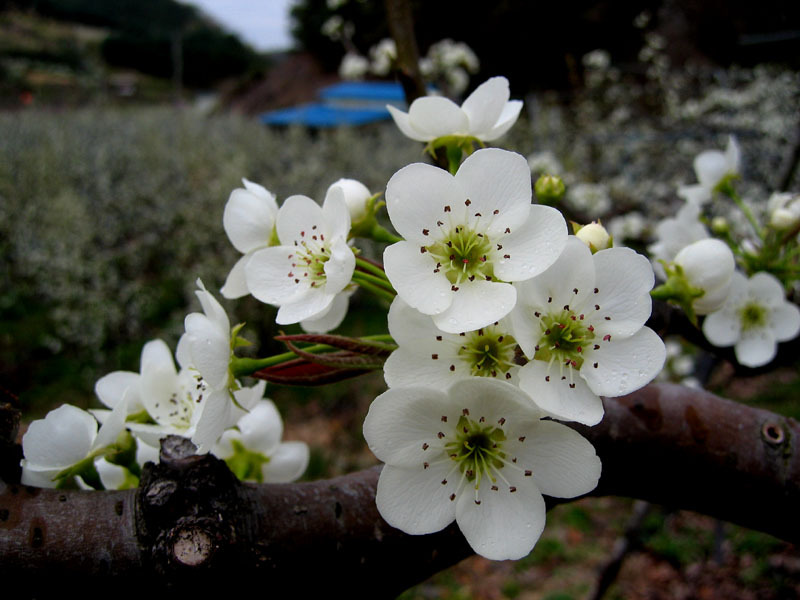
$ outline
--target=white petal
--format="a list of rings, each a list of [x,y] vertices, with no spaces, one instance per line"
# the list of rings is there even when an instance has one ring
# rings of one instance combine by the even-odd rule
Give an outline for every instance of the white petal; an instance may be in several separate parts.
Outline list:
[[[97,381],[95,385],[95,393],[103,404],[109,408],[113,408],[121,401],[126,390],[130,389],[129,397],[134,398],[141,409],[139,386],[140,374],[126,371],[115,371],[104,376]]]
[[[442,417],[450,412],[449,402],[446,394],[434,388],[417,386],[390,389],[377,397],[371,404],[363,426],[364,436],[371,450],[379,460],[393,465],[412,468],[421,467],[426,460],[435,460],[442,457],[441,450],[439,456],[435,456],[436,449],[432,446],[423,450],[423,443],[436,439],[438,428]]]
[[[470,216],[479,213],[486,219],[492,220],[495,229],[503,230],[518,223],[509,223],[504,220],[504,214],[520,207],[530,206],[532,194],[530,169],[525,158],[519,154],[495,148],[489,148],[476,151],[463,162],[455,176],[456,180],[467,195],[460,200],[470,199],[469,212]],[[495,209],[500,214],[494,215]]]
[[[663,342],[657,334],[647,327],[643,327],[635,335],[625,338],[612,337],[609,342],[600,342],[601,348],[595,351],[591,349],[587,350],[580,372],[593,392],[599,395],[614,397],[625,395],[646,385],[660,372],[666,359],[666,350]]]
[[[34,470],[23,458],[22,465],[21,482],[23,485],[44,488],[56,488],[58,482],[54,479],[62,469]]]
[[[460,529],[475,552],[491,560],[519,559],[530,553],[540,536],[545,524],[546,507],[541,494],[533,482],[528,480],[516,482],[516,492],[512,493],[503,488],[497,491],[488,490],[480,494],[480,504],[476,504],[469,484],[458,500],[456,508],[456,520]]]
[[[350,212],[345,199],[344,188],[341,186],[334,185],[329,188],[323,203],[322,209],[322,213],[324,221],[323,230],[326,236],[326,240],[330,242],[335,238],[339,238],[346,239],[349,233],[351,225]]]
[[[347,313],[349,306],[349,298],[353,292],[345,291],[337,294],[331,303],[327,312],[320,316],[303,320],[300,323],[303,330],[310,333],[325,333],[336,329],[343,321]]]
[[[106,490],[120,490],[126,481],[127,470],[120,466],[110,463],[105,458],[101,458],[95,462],[95,466],[103,486]]]
[[[685,186],[679,187],[677,195],[686,200],[688,204],[700,206],[712,198],[709,188],[699,184],[697,185]]]
[[[198,277],[197,284],[200,289],[195,292],[200,302],[205,314],[213,324],[217,328],[226,336],[230,330],[230,323],[226,312],[217,299],[211,293],[207,291],[201,280]]]
[[[252,194],[266,201],[277,212],[278,208],[277,203],[275,200],[275,195],[273,194],[260,184],[253,182],[245,178],[241,178],[246,190]]]
[[[445,354],[441,352],[430,352],[429,344],[419,344],[411,348],[400,347],[391,354],[384,364],[384,378],[389,387],[396,387],[418,385],[422,380],[427,385],[439,389],[445,389],[455,380],[472,376],[466,363],[455,356]],[[451,372],[450,368],[451,364],[455,367]],[[449,345],[442,348],[449,348]],[[435,355],[436,359],[431,358]]]
[[[376,495],[377,508],[381,515],[391,526],[413,535],[426,534],[439,531],[448,525],[455,519],[456,503],[448,498],[455,492],[458,477],[450,477],[447,484],[442,485],[441,481],[447,477],[450,466],[446,463],[438,463],[425,470],[421,465],[415,468],[401,468],[390,465],[384,466],[379,478]]]
[[[56,467],[65,468],[78,462],[88,455],[97,432],[97,422],[91,414],[74,406],[65,404],[47,414],[44,419],[33,421],[22,439],[24,457],[30,464],[46,468]]]
[[[521,303],[530,308],[528,317],[534,319],[538,328],[538,320],[531,314],[535,311],[545,312],[555,306],[559,311],[564,304],[575,306],[581,306],[586,298],[592,295],[595,284],[595,266],[590,249],[574,236],[567,236],[563,250],[555,261],[545,271],[526,281],[514,283],[518,290]]]
[[[631,335],[641,328],[650,316],[652,307],[651,297],[649,293],[653,286],[654,276],[651,264],[645,257],[628,248],[619,247],[600,251],[593,256],[596,272],[595,285],[599,292],[588,300],[588,304],[599,306],[600,310],[593,310],[586,318],[596,325],[595,321],[601,321],[605,332],[620,335]]]
[[[747,289],[749,297],[761,304],[773,307],[782,305],[785,301],[785,297],[782,285],[776,277],[766,272],[757,272],[747,281]]]
[[[118,437],[125,427],[125,419],[129,412],[127,407],[128,403],[128,392],[127,391],[122,400],[111,412],[105,419],[97,434],[92,444],[91,450],[98,450],[115,444]]]
[[[508,80],[504,77],[492,77],[476,88],[462,104],[461,108],[469,120],[469,134],[483,140],[497,122],[510,96]]]
[[[285,303],[281,305],[276,316],[276,323],[283,325],[294,324],[309,319],[313,319],[326,315],[336,295],[327,293],[322,289],[309,288],[308,293],[295,301]]]
[[[493,260],[495,274],[504,281],[518,281],[528,279],[541,273],[553,264],[562,252],[567,240],[567,230],[566,223],[560,213],[551,207],[535,205],[530,208],[527,220],[511,228],[511,234],[503,237],[501,241],[503,248],[494,254],[498,256],[510,255],[509,259],[502,258],[498,261]]]
[[[197,368],[205,381],[214,388],[225,387],[227,383],[230,354],[230,341],[229,336],[223,334],[206,315],[198,313],[191,313],[185,319],[185,328],[189,338],[189,349],[193,366]]]
[[[326,278],[324,285],[326,294],[337,294],[343,290],[350,282],[355,268],[355,256],[350,248],[347,244],[343,236],[334,239],[330,245],[331,256],[329,260],[325,262],[324,267]]]
[[[705,317],[702,327],[703,332],[709,342],[718,347],[725,347],[734,345],[739,338],[741,333],[741,321],[735,311],[727,307],[723,307],[723,309],[712,313]]]
[[[262,472],[265,483],[282,483],[294,481],[303,475],[308,465],[310,455],[307,443],[296,441],[288,441],[280,444],[274,453],[270,457],[270,461],[262,466]]]
[[[300,273],[295,273],[290,256],[295,254],[293,247],[287,246],[279,246],[263,249],[255,252],[245,266],[245,271],[247,286],[253,296],[262,302],[275,305],[280,305],[305,295],[309,286]]]
[[[506,103],[497,122],[483,138],[483,141],[493,141],[499,138],[503,135],[516,123],[524,102],[517,100],[513,100]]]
[[[694,160],[694,167],[699,183],[711,191],[725,176],[729,171],[728,162],[724,154],[716,150],[708,150],[700,153]]]
[[[260,247],[268,246],[272,233],[278,208],[273,196],[269,199],[259,197],[244,189],[239,188],[232,191],[224,210],[223,219],[223,224],[225,231],[234,247],[243,254]]]
[[[776,340],[781,342],[790,340],[796,337],[800,331],[800,309],[793,303],[785,302],[772,310],[769,317],[770,321],[770,329],[772,330]]]
[[[777,353],[777,343],[773,334],[768,328],[763,328],[759,327],[742,331],[741,338],[735,344],[735,352],[737,360],[742,365],[753,368],[762,366],[767,364],[773,360]]]
[[[593,446],[578,433],[568,427],[555,422],[542,420],[526,435],[525,442],[518,445],[516,452],[523,465],[532,468],[534,481],[541,492],[546,495],[561,498],[571,498],[585,494],[596,488],[601,472],[601,464]]]
[[[489,325],[503,318],[511,312],[516,302],[516,290],[511,284],[478,280],[472,282],[466,281],[461,283],[458,291],[452,293],[452,301],[449,307],[441,313],[433,315],[434,324],[443,331],[449,333],[458,333],[475,330]]]
[[[404,167],[394,174],[387,184],[386,195],[387,210],[392,224],[402,237],[417,245],[428,245],[435,241],[438,228],[436,224],[439,220],[447,223],[445,207],[455,208],[462,206],[467,197],[460,184],[456,183],[454,177],[444,170],[427,164],[416,163]],[[428,230],[429,234],[425,235],[422,230]]]
[[[197,454],[203,454],[209,452],[222,434],[230,412],[231,402],[226,391],[213,391],[207,395],[201,406],[201,414],[197,424],[195,432],[190,439],[198,447]]]
[[[395,123],[402,133],[408,137],[417,141],[424,142],[429,141],[433,138],[426,134],[419,132],[414,128],[411,125],[408,113],[402,111],[391,105],[387,105],[386,107],[389,111]]]
[[[533,402],[544,411],[562,420],[573,421],[593,426],[602,420],[604,412],[602,402],[596,393],[594,393],[576,371],[566,367],[563,372],[555,364],[551,369],[546,362],[539,360],[532,360],[519,370],[519,387],[528,394]]]
[[[730,134],[725,154],[726,161],[729,173],[739,173],[741,161],[741,152],[735,137]]]
[[[170,350],[166,343],[162,340],[156,339],[145,344],[142,350],[140,361],[142,372],[154,366],[163,366],[167,368],[171,368],[172,372],[175,373],[174,361]]]
[[[444,273],[433,273],[436,264],[427,253],[420,253],[419,248],[408,242],[398,242],[386,248],[384,252],[384,265],[387,276],[398,294],[407,304],[426,314],[433,314],[440,313],[448,308],[452,303],[454,294],[451,290],[451,285]]]
[[[312,199],[302,195],[295,195],[286,199],[278,212],[276,228],[279,239],[283,246],[292,246],[295,241],[300,242],[306,235],[310,236],[314,226],[324,232],[323,226],[324,220],[322,214],[322,208]]]
[[[224,298],[235,299],[248,295],[249,291],[246,280],[245,266],[251,257],[251,254],[247,254],[239,258],[234,265],[229,274],[223,286],[220,291]]]
[[[244,446],[249,449],[269,456],[277,449],[283,434],[283,425],[281,417],[273,402],[265,399],[261,401],[247,414],[238,420],[238,427],[241,433],[241,439]]]
[[[469,128],[469,124],[467,116],[460,107],[448,99],[441,97],[426,96],[415,100],[409,110],[409,120],[411,127],[421,135],[424,135],[426,140],[431,140],[441,136],[457,134],[466,134]]]

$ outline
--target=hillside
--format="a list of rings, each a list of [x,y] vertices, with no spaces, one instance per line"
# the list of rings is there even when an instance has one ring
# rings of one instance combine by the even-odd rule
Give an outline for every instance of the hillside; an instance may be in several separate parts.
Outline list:
[[[142,101],[163,100],[174,96],[178,89],[198,90],[214,88],[221,82],[263,70],[266,60],[232,34],[225,31],[194,8],[169,0],[152,0],[146,3],[127,0],[110,0],[100,3],[83,0],[16,0],[0,5],[0,106],[8,107],[32,102],[73,105],[100,98],[131,98]]]

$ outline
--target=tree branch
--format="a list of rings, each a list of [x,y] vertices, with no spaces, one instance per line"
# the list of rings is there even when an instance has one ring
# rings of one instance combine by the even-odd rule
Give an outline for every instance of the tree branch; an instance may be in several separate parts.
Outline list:
[[[86,576],[92,576],[93,589],[101,589],[105,578],[117,588],[151,594],[166,585],[182,592],[230,592],[238,582],[259,579],[270,592],[307,595],[346,587],[350,596],[389,597],[472,554],[455,525],[429,536],[410,536],[390,527],[379,517],[374,500],[379,467],[333,479],[308,483],[269,485],[240,484],[214,456],[194,456],[183,440],[172,438],[162,446],[162,463],[146,467],[139,490],[122,492],[89,492],[44,490],[0,483],[0,562],[6,583],[16,582],[39,595],[58,592],[68,585],[86,586]],[[630,496],[673,507],[698,511],[772,534],[793,542],[800,542],[800,520],[796,519],[796,508],[800,503],[800,459],[795,450],[800,428],[796,421],[676,385],[652,385],[625,397],[605,400],[606,415],[600,426],[573,426],[594,444],[603,462],[603,475],[593,495]],[[565,500],[547,499],[550,506]]]

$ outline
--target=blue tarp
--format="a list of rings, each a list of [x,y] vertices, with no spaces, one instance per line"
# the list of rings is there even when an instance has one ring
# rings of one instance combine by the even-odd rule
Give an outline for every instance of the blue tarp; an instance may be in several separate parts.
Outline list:
[[[405,97],[401,84],[393,82],[378,82],[348,81],[325,87],[319,92],[320,102],[304,104],[294,107],[267,112],[259,116],[262,122],[269,125],[281,125],[300,124],[312,127],[322,128],[346,125],[360,125],[390,119],[390,114],[384,105],[391,104],[403,108],[405,104]]]
[[[261,115],[260,120],[264,123],[270,125],[279,125],[302,124],[307,126],[324,128],[345,125],[359,125],[391,118],[389,112],[384,108],[366,108],[340,107],[317,103],[312,103],[290,108],[272,111]]]
[[[397,82],[353,81],[347,81],[328,86],[322,89],[319,94],[321,100],[351,100],[380,101],[384,103],[405,103],[405,96],[402,86]]]

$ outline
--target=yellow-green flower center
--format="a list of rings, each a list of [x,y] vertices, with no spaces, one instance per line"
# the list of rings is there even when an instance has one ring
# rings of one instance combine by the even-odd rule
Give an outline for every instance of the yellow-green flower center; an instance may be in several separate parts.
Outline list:
[[[560,363],[580,370],[583,363],[583,351],[595,339],[594,328],[586,323],[583,314],[577,314],[571,310],[566,308],[559,312],[540,316],[540,323],[543,335],[536,347],[535,359]]]
[[[458,467],[468,481],[476,483],[476,489],[480,484],[481,480],[485,475],[493,482],[497,481],[491,471],[501,469],[505,463],[506,454],[503,450],[503,443],[506,439],[505,433],[501,428],[471,419],[463,414],[459,419],[456,428],[456,439],[446,444],[445,449],[449,457],[458,464]]]
[[[428,246],[422,248],[423,252],[428,251],[437,262],[436,271],[442,270],[452,285],[457,286],[464,280],[472,281],[476,278],[490,280],[494,279],[493,268],[489,258],[492,248],[492,244],[486,235],[467,226],[461,225],[453,228],[441,239]]]
[[[490,326],[465,334],[464,341],[457,354],[467,363],[473,376],[510,378],[509,370],[515,365],[514,359],[517,343],[514,338],[495,326]]]
[[[767,310],[764,306],[752,301],[740,309],[740,317],[742,330],[746,331],[747,330],[758,327],[763,327],[767,321]]]

